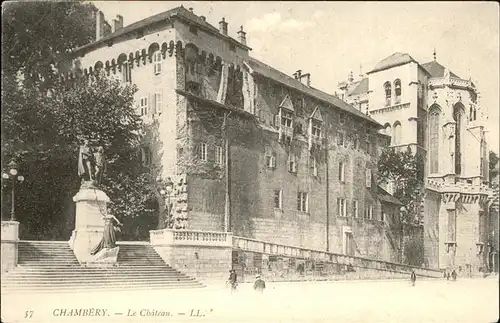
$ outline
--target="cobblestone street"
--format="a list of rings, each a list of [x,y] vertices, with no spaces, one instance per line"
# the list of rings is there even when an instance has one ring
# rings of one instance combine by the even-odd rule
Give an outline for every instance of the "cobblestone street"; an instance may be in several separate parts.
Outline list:
[[[227,289],[213,286],[198,290],[119,292],[108,293],[103,292],[64,294],[4,294],[2,298],[2,322],[195,322],[406,322],[496,322],[499,317],[498,306],[498,279],[461,279],[456,282],[440,280],[430,280],[418,281],[414,288],[406,281],[350,281],[298,283],[269,283],[264,295],[255,294],[250,284],[241,284],[237,293],[231,295]],[[99,317],[89,317],[90,314],[105,314]],[[81,316],[67,316],[71,314]]]

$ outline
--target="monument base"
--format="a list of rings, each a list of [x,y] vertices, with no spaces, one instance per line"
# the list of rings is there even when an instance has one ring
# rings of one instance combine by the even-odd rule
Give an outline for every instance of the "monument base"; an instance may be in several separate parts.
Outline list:
[[[69,241],[70,246],[73,250],[76,257],[80,263],[92,262],[95,258],[90,253],[103,238],[104,224],[103,216],[107,215],[107,204],[110,200],[106,193],[99,189],[91,182],[84,182],[79,191],[72,199],[76,204],[76,211],[75,228]]]

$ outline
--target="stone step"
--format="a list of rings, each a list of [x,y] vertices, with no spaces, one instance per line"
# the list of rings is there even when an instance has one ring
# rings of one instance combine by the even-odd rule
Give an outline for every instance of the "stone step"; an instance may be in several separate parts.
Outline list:
[[[1,276],[11,278],[16,277],[66,277],[81,276],[82,274],[90,276],[95,278],[104,277],[124,276],[129,277],[133,277],[137,276],[142,277],[167,276],[177,276],[184,275],[174,271],[139,272],[127,272],[123,271],[109,272],[97,273],[99,272],[71,272],[66,272],[59,273],[55,272],[44,273],[34,272],[15,272]]]
[[[152,289],[160,287],[180,288],[189,286],[199,288],[204,286],[197,282],[159,282],[152,284],[149,282],[142,282],[137,284],[133,284],[126,282],[122,283],[102,284],[93,284],[91,285],[87,283],[80,285],[73,284],[63,285],[55,285],[51,284],[45,285],[41,284],[35,285],[17,285],[3,286],[1,287],[2,291],[7,290],[17,290],[15,291],[24,290],[54,290],[59,291],[66,290],[70,291],[81,290],[96,289],[107,290],[118,289],[125,290],[134,289],[138,287],[142,287],[148,289]]]
[[[57,285],[80,284],[111,284],[123,282],[124,283],[132,283],[148,282],[152,283],[161,282],[197,282],[194,278],[183,276],[168,276],[146,277],[148,276],[140,277],[116,277],[102,277],[98,278],[86,277],[54,277],[50,278],[44,277],[39,277],[27,279],[20,277],[13,278],[2,282],[2,285],[23,284],[21,285],[32,284],[50,284]]]
[[[92,280],[121,278],[132,279],[167,278],[178,279],[176,278],[184,279],[191,278],[183,274],[172,272],[158,272],[156,273],[141,273],[127,274],[123,273],[103,274],[75,273],[64,273],[59,275],[54,273],[46,274],[13,274],[6,276],[1,277],[7,281],[23,279],[24,280],[33,280],[42,279],[53,280],[51,279],[69,280],[79,278]]]
[[[2,287],[2,293],[20,293],[33,292],[46,294],[53,293],[65,293],[69,292],[73,293],[84,292],[102,292],[103,288],[107,291],[130,290],[162,290],[185,289],[203,288],[206,286],[199,284],[200,285],[190,284],[182,284],[178,283],[176,284],[171,284],[165,285],[161,284],[153,285],[133,285],[125,287],[121,286],[101,286],[73,287],[75,286],[50,288],[47,286],[21,286],[13,288],[7,287]]]

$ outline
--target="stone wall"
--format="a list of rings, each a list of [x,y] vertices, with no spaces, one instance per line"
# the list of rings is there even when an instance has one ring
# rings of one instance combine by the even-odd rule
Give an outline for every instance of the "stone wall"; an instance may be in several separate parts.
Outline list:
[[[18,262],[18,254],[19,232],[19,222],[15,221],[1,221],[1,263],[2,273],[6,272],[16,267]]]

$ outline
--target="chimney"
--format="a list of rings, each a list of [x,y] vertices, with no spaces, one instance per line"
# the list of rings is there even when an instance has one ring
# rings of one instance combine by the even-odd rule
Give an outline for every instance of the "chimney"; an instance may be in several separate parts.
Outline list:
[[[192,6],[191,8],[190,6],[189,10],[193,15],[194,13]]]
[[[246,45],[247,45],[246,38],[246,32],[244,32],[243,27],[244,26],[240,26],[240,31],[238,31],[238,39],[241,44]]]
[[[112,31],[113,33],[123,28],[123,17],[121,15],[117,15],[117,19],[113,19],[113,26]]]
[[[200,19],[205,22],[206,21],[206,17],[204,16],[200,16]]]
[[[349,74],[348,79],[349,84],[351,84],[354,80],[353,73],[352,70]]]
[[[225,23],[225,18],[221,18],[223,19],[219,22],[219,32],[222,34],[227,36],[227,29],[228,25],[226,21]]]
[[[301,78],[301,72],[302,72],[301,70],[297,70],[294,75],[295,75],[297,80],[300,80]]]

